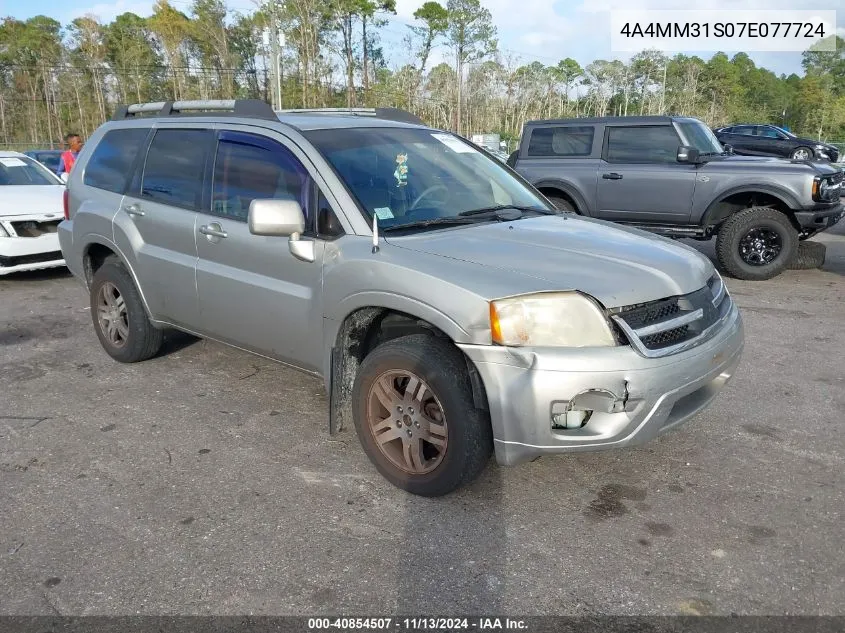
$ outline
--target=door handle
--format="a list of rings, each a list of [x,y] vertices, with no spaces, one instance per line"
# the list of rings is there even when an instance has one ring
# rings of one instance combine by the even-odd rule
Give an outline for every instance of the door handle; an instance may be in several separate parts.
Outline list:
[[[145,215],[138,204],[133,203],[123,207],[123,211],[127,214],[131,216],[143,216]]]
[[[602,178],[604,179],[613,180],[619,180],[623,178],[622,174],[612,172],[610,173],[606,173],[602,174]]]
[[[199,229],[199,232],[204,235],[211,237],[224,238],[228,238],[228,233],[222,229],[219,224],[214,224],[201,226]]]

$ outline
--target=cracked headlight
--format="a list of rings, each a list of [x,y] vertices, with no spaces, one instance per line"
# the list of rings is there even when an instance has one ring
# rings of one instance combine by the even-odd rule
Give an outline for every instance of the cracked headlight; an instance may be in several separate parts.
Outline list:
[[[490,323],[493,342],[506,346],[579,347],[616,346],[616,341],[604,313],[594,300],[582,294],[573,291],[529,294],[497,300],[490,303]]]

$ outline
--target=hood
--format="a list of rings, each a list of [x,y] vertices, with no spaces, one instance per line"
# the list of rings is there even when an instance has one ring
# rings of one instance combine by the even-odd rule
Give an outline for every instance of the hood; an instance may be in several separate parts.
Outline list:
[[[53,215],[58,219],[63,218],[63,193],[66,188],[62,185],[8,185],[0,187],[0,218],[11,218],[17,216],[30,216]]]
[[[765,168],[769,172],[776,171],[788,173],[805,173],[813,175],[826,175],[837,173],[840,169],[828,163],[797,160],[776,157],[754,156],[743,156],[734,154],[726,156],[712,156],[701,168],[712,168],[717,167],[726,169],[751,171]]]
[[[703,287],[714,271],[711,262],[692,248],[639,230],[595,220],[565,216],[547,216],[513,221],[468,226],[404,236],[385,236],[385,242],[401,248],[477,264],[488,270],[513,272],[547,282],[549,290],[579,290],[597,299],[607,308],[624,306],[692,292]]]

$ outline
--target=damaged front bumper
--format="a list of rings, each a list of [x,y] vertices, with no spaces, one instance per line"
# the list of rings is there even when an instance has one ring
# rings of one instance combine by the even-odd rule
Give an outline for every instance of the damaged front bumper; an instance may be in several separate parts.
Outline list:
[[[707,406],[731,378],[739,362],[744,344],[743,323],[736,306],[732,306],[720,332],[705,343],[681,353],[656,359],[643,357],[630,347],[565,349],[559,348],[512,348],[488,345],[459,345],[475,365],[485,386],[493,429],[496,458],[500,464],[514,465],[544,454],[599,450],[642,444],[681,424]]]
[[[56,230],[58,222],[51,216],[22,216],[4,217],[0,222],[0,276],[16,272],[36,270],[65,265]]]

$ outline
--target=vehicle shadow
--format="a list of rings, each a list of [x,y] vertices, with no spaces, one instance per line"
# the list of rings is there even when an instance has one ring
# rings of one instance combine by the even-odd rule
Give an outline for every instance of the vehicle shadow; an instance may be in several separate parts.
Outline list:
[[[156,357],[163,357],[180,351],[202,341],[199,337],[174,329],[167,329],[164,333],[163,343]]]
[[[398,617],[495,615],[503,613],[507,574],[506,547],[507,540],[502,475],[499,467],[493,458],[476,482],[446,497],[428,498],[407,495],[403,541],[398,567],[398,586],[392,589],[397,593],[396,612]]]

